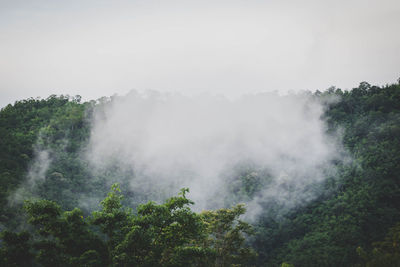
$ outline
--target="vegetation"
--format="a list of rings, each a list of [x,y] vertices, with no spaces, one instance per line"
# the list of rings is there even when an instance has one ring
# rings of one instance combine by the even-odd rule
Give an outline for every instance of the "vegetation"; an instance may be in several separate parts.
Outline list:
[[[93,108],[106,105],[107,99],[81,103],[80,97],[52,96],[46,99],[30,99],[17,102],[2,109],[0,113],[0,179],[1,235],[0,252],[1,266],[222,266],[399,266],[400,180],[400,83],[378,87],[364,82],[348,92],[333,87],[323,92],[318,91],[311,96],[318,99],[338,99],[326,105],[325,118],[328,134],[342,133],[342,143],[352,158],[351,163],[336,162],[337,173],[322,185],[320,197],[300,207],[288,211],[281,216],[275,216],[274,211],[280,208],[270,204],[252,226],[238,219],[246,210],[240,205],[227,209],[195,213],[190,209],[191,201],[186,198],[186,188],[178,196],[167,199],[162,205],[151,202],[141,204],[140,196],[134,196],[128,191],[124,191],[125,199],[116,184],[107,195],[110,185],[118,181],[123,189],[130,176],[117,168],[107,175],[96,177],[89,171],[90,167],[77,156],[89,137]],[[252,198],[260,184],[267,184],[271,177],[266,170],[255,170],[250,166],[244,166],[232,180],[232,191],[236,200],[245,201]],[[101,200],[101,209],[96,211],[79,206],[78,198],[83,195]],[[42,174],[33,159],[52,159],[48,169]],[[28,187],[32,171],[43,176],[30,191],[19,191]],[[16,195],[28,199],[22,208],[15,199]],[[46,151],[44,155],[38,155],[39,151]]]
[[[184,188],[178,196],[167,199],[165,203],[160,205],[151,202],[138,206],[136,215],[129,209],[123,208],[121,203],[122,197],[118,185],[113,185],[112,190],[101,203],[102,209],[85,218],[82,211],[76,208],[71,211],[62,212],[61,207],[52,201],[42,200],[32,202],[28,200],[25,204],[25,209],[28,215],[28,221],[33,227],[31,235],[25,232],[18,234],[7,231],[2,232],[3,245],[0,251],[2,266],[30,266],[39,264],[41,266],[195,266],[247,266],[256,255],[251,248],[244,246],[244,234],[250,233],[251,227],[237,218],[246,211],[242,206],[197,214],[190,210],[189,205],[194,203],[184,196],[188,190]]]
[[[24,180],[30,163],[35,157],[35,146],[42,146],[46,143],[56,146],[63,137],[68,135],[70,142],[66,149],[68,157],[73,158],[73,152],[78,148],[81,139],[87,138],[89,127],[84,122],[83,115],[88,104],[80,104],[80,97],[71,98],[67,96],[62,96],[58,97],[53,95],[45,100],[34,99],[30,99],[17,102],[13,105],[9,105],[2,109],[0,114],[0,204],[3,212],[1,213],[0,223],[8,225],[14,216],[13,210],[8,208],[7,203],[7,199]],[[64,182],[71,183],[70,179],[63,179]],[[64,166],[65,170],[70,166]],[[53,195],[58,192],[52,191]],[[37,191],[47,193],[42,190]],[[51,188],[55,189],[60,186]]]
[[[373,243],[373,247],[371,252],[367,253],[360,247],[356,248],[359,255],[363,260],[363,265],[368,267],[389,266],[399,266],[400,262],[400,249],[399,245],[400,239],[400,223],[390,229],[384,240],[379,242]]]
[[[395,84],[382,87],[372,86],[364,82],[357,88],[344,92],[340,89],[332,88],[323,93],[316,92],[315,97],[339,96],[341,100],[329,106],[325,113],[325,118],[331,132],[339,130],[343,131],[343,143],[354,159],[351,164],[343,165],[339,164],[337,177],[333,180],[327,180],[325,187],[325,194],[318,199],[304,207],[292,211],[280,220],[266,216],[260,220],[256,239],[253,245],[260,254],[259,265],[277,266],[282,262],[292,263],[296,266],[352,266],[361,262],[356,250],[357,246],[371,250],[372,243],[383,239],[389,228],[400,222],[400,84]]]

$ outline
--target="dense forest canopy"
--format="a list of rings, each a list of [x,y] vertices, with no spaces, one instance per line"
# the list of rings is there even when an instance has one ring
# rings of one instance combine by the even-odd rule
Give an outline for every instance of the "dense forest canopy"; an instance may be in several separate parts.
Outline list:
[[[271,166],[249,160],[230,165],[231,169],[215,167],[216,156],[210,153],[209,170],[221,170],[222,175],[214,176],[205,172],[191,172],[170,174],[173,170],[165,161],[155,157],[161,146],[141,146],[107,132],[103,135],[95,135],[98,128],[123,129],[129,135],[132,128],[117,128],[118,124],[98,124],[116,115],[115,108],[125,97],[112,97],[82,103],[80,96],[51,96],[46,99],[26,99],[2,108],[0,114],[0,195],[1,219],[0,266],[7,266],[398,266],[400,262],[400,83],[375,87],[363,81],[357,88],[347,91],[332,87],[322,92],[300,94],[294,98],[304,105],[296,106],[289,96],[261,96],[259,103],[250,98],[246,100],[253,108],[250,115],[270,111],[262,101],[273,97],[280,105],[279,113],[293,114],[284,110],[291,108],[298,114],[307,114],[295,118],[309,120],[298,131],[303,130],[304,135],[295,134],[297,124],[275,124],[294,133],[290,135],[274,134],[273,138],[292,139],[291,153],[279,152],[279,157],[274,157]],[[160,101],[152,103],[153,113],[134,129],[160,130],[150,140],[153,144],[162,133],[170,139],[177,134],[164,118],[154,123],[157,114],[166,114],[166,103],[161,96]],[[106,138],[114,141],[110,143],[117,148],[104,159],[102,150],[91,150],[90,143]],[[137,150],[152,147],[156,154],[150,154],[153,161],[130,161],[130,152],[135,146]],[[219,184],[209,184],[209,198],[201,198],[196,187],[202,185],[196,177],[202,175]],[[243,128],[240,132],[246,138],[260,139],[272,151],[278,151],[270,140],[263,137],[264,129],[255,135]],[[217,119],[213,129],[225,136],[224,128],[237,129],[236,121],[220,126]],[[180,175],[197,181],[189,189],[181,188]],[[215,105],[225,105],[230,112],[237,107],[218,99]],[[206,151],[191,159],[189,154],[183,154],[182,162],[189,158],[191,162],[203,157]],[[208,125],[198,116],[196,132]],[[139,120],[142,115],[128,114],[124,121]],[[188,146],[186,151],[190,153],[210,144],[202,143],[193,150]],[[163,171],[154,172],[147,162],[152,162]],[[227,147],[231,144],[222,137],[215,139]],[[179,113],[180,102],[173,102],[175,109],[167,109]],[[149,191],[147,181],[160,184]],[[189,132],[185,140],[191,141],[196,134]],[[170,158],[176,159],[174,151],[167,147]],[[150,99],[145,98],[135,105],[147,104]],[[107,162],[99,168],[94,159]],[[230,115],[214,114],[217,118],[226,119]],[[314,165],[316,159],[312,157],[316,152],[321,161]],[[181,116],[181,124],[187,123],[186,118]],[[269,156],[256,149],[257,155]],[[215,186],[225,187],[215,193]],[[136,163],[135,168],[127,168],[132,162]],[[204,129],[205,134],[215,134]],[[249,140],[248,147],[255,147]],[[275,171],[286,168],[284,173]],[[190,198],[192,191],[195,204]],[[271,117],[261,116],[265,121]],[[291,163],[297,167],[291,170]],[[207,111],[202,107],[197,110]]]

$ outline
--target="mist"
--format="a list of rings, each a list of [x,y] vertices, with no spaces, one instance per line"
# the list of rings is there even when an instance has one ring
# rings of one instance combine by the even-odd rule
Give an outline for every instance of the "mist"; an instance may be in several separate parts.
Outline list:
[[[248,218],[255,218],[265,204],[272,201],[287,209],[300,205],[317,197],[319,193],[311,188],[324,181],[335,169],[333,162],[339,159],[342,151],[339,137],[326,135],[326,125],[322,118],[325,105],[306,93],[281,96],[275,93],[267,93],[247,95],[234,99],[211,95],[188,96],[150,91],[142,93],[131,91],[128,95],[121,97],[112,97],[110,101],[99,106],[95,112],[91,136],[85,155],[96,175],[107,172],[116,165],[132,175],[127,190],[139,195],[147,194],[157,201],[177,193],[180,188],[186,187],[190,189],[189,197],[195,201],[195,210],[220,208],[240,202],[245,202],[248,207]],[[238,198],[232,197],[235,182],[240,175],[247,175],[247,179],[263,178],[249,198]]]

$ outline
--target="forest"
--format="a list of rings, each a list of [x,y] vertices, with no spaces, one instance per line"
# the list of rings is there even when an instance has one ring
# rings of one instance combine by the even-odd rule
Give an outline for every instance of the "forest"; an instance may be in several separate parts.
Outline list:
[[[377,86],[364,82],[349,91],[333,87],[322,91],[302,93],[310,100],[321,104],[324,110],[318,119],[323,123],[324,135],[340,143],[340,157],[329,159],[329,169],[316,173],[319,178],[301,189],[304,194],[312,192],[312,197],[302,198],[294,205],[285,205],[273,198],[257,202],[259,210],[256,217],[245,216],[254,212],[251,203],[273,184],[275,174],[268,169],[248,162],[234,166],[235,170],[226,174],[228,183],[221,204],[196,208],[200,201],[191,199],[191,192],[197,191],[195,187],[161,186],[152,191],[134,190],[133,181],[147,181],[147,176],[141,180],[139,173],[125,167],[112,155],[103,169],[95,171],[92,164],[84,156],[98,119],[109,115],[106,111],[116,103],[115,96],[85,102],[78,96],[52,95],[45,99],[34,98],[18,101],[0,110],[0,266],[287,266],[400,266],[400,78],[398,83]],[[288,194],[295,192],[290,182],[280,184]]]

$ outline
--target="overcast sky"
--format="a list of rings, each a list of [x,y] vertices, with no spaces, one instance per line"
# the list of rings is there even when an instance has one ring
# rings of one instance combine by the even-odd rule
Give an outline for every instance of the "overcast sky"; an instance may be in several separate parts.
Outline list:
[[[231,96],[262,91],[312,90],[325,89],[333,85],[344,89],[355,87],[361,80],[380,85],[395,82],[400,75],[400,0],[391,0],[277,1],[236,0],[224,1],[151,1],[53,1],[36,0],[32,1],[0,0],[0,107],[20,99],[39,96],[44,98],[52,94],[78,94],[88,99],[125,93],[132,89],[183,92],[187,94],[196,94],[204,91]]]

